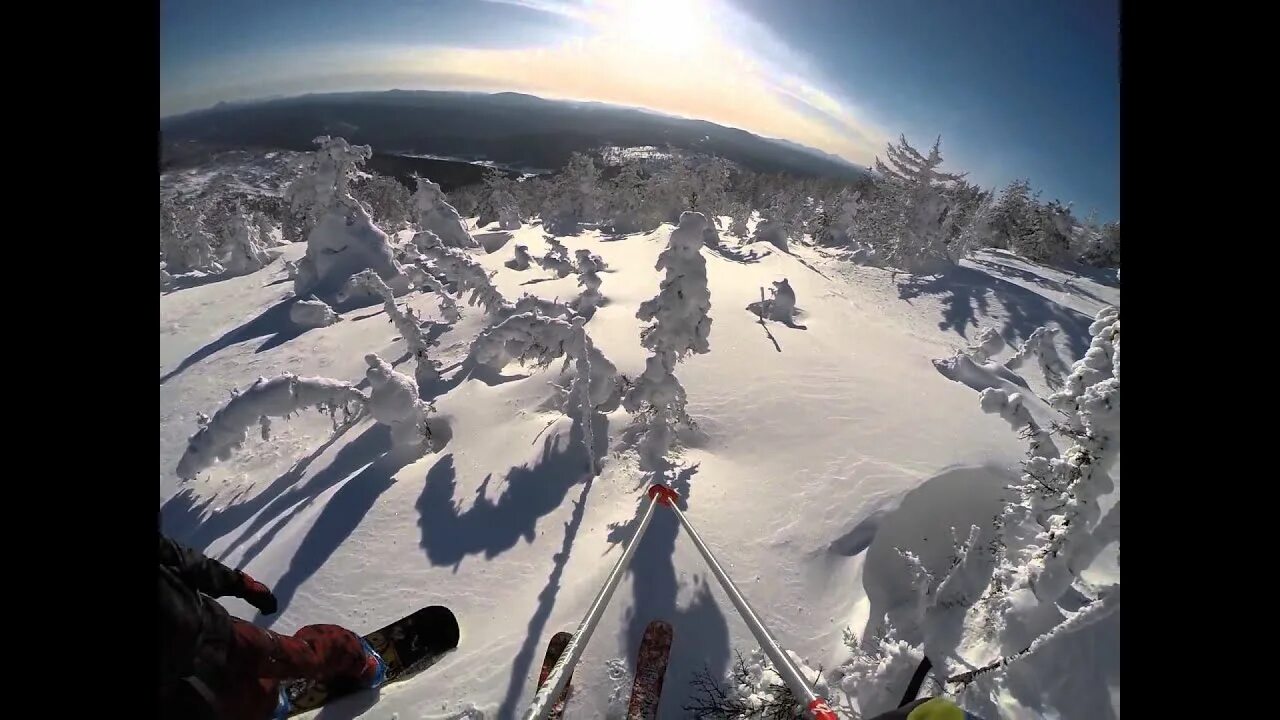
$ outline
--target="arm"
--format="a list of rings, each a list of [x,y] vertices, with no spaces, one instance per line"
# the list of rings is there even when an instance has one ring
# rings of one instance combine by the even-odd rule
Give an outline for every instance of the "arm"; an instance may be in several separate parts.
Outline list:
[[[229,568],[217,561],[207,557],[195,550],[180,545],[161,534],[159,538],[159,560],[161,565],[169,567],[190,587],[212,597],[240,596],[245,587],[245,576],[240,572]]]

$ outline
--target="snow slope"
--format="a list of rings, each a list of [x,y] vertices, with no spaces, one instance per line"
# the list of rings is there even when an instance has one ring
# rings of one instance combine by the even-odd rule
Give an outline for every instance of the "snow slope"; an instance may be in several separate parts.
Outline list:
[[[600,475],[589,480],[578,428],[552,407],[562,364],[535,371],[513,363],[499,372],[465,373],[466,348],[486,323],[481,308],[463,306],[463,319],[439,335],[433,354],[443,369],[441,382],[422,391],[453,429],[446,448],[405,465],[390,459],[387,428],[364,421],[334,439],[328,417],[313,413],[274,423],[271,441],[252,437],[242,450],[193,481],[180,483],[173,472],[200,410],[209,415],[226,401],[230,390],[285,371],[360,382],[366,353],[375,352],[411,375],[413,365],[380,304],[345,312],[336,325],[299,332],[287,320],[292,289],[278,260],[258,273],[160,296],[160,492],[165,528],[172,536],[263,580],[279,597],[280,613],[255,621],[286,633],[312,622],[336,622],[363,631],[432,603],[453,607],[462,625],[461,647],[427,672],[372,697],[347,699],[321,717],[432,718],[518,716],[531,698],[542,653],[553,632],[574,629],[625,544],[647,481],[630,452],[607,454]],[[1074,359],[1087,347],[1089,318],[1105,303],[1119,304],[1118,288],[985,254],[944,279],[918,278],[838,262],[795,242],[790,256],[762,243],[740,248],[727,236],[719,253],[704,247],[714,320],[709,354],[692,356],[676,368],[699,431],[682,439],[684,469],[676,481],[693,522],[782,643],[814,666],[833,667],[849,654],[841,640],[846,627],[860,634],[872,609],[892,602],[892,582],[865,592],[862,573],[893,536],[903,543],[950,542],[945,529],[982,516],[985,495],[966,488],[999,486],[1017,474],[1026,447],[998,416],[982,414],[975,392],[938,374],[930,360],[949,356],[988,324],[1016,343],[1046,321],[1062,326],[1063,357]],[[681,717],[690,674],[705,667],[722,677],[736,649],[748,652],[756,643],[669,514],[658,512],[576,673],[566,718],[616,717],[618,710],[611,660],[631,666],[644,624],[659,616],[674,623],[675,641],[662,704],[663,717]],[[654,232],[613,238],[590,231],[561,239],[571,252],[584,248],[604,258],[603,303],[586,327],[596,346],[629,378],[645,368],[636,309],[657,292],[659,275],[653,266],[672,229],[666,224]],[[520,243],[536,258],[547,252],[540,227],[534,224],[470,250],[510,302],[524,292],[564,301],[579,295],[575,276],[558,278],[534,265],[522,272],[503,266]],[[745,308],[782,277],[791,281],[799,311],[793,326],[761,322]],[[616,444],[630,419],[620,407],[594,435]],[[424,321],[441,321],[433,294],[407,296]],[[1116,656],[1114,713],[1118,716],[1118,634],[1089,651]],[[925,493],[905,522],[890,523],[910,492]],[[250,606],[228,598],[230,611],[254,619]],[[1035,716],[1025,699],[1008,716]],[[305,247],[284,247],[284,259],[297,260]]]

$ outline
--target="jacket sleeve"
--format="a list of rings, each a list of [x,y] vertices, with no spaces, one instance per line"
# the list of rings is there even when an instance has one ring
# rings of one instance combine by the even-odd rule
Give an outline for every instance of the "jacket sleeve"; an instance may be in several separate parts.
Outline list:
[[[186,584],[190,587],[212,597],[235,596],[243,587],[243,575],[238,571],[229,568],[216,560],[209,558],[197,551],[182,546],[161,534],[159,534],[159,560],[161,565],[169,568]]]

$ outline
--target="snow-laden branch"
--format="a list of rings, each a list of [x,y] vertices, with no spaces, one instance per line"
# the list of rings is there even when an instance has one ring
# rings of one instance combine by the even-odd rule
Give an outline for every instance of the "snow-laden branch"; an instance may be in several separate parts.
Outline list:
[[[438,368],[428,354],[429,342],[421,327],[421,321],[412,308],[406,305],[403,310],[397,305],[391,288],[370,269],[352,276],[352,282],[383,299],[385,312],[404,340],[409,351],[416,363],[415,380],[419,385],[432,382],[439,378]]]
[[[544,256],[535,260],[544,270],[556,273],[557,277],[565,277],[575,272],[576,268],[569,257],[568,250],[557,238],[549,236],[546,239],[548,250]]]
[[[271,380],[261,378],[243,392],[234,393],[230,401],[220,409],[191,437],[177,467],[177,475],[182,478],[191,478],[220,460],[225,460],[246,441],[248,429],[271,417],[286,417],[307,407],[320,406],[334,414],[341,409],[345,422],[352,422],[364,409],[368,399],[349,383],[320,377],[301,377],[287,373]],[[263,433],[269,426],[266,422]]]
[[[316,300],[298,300],[290,308],[290,320],[299,327],[305,329],[325,327],[333,324],[341,319],[331,307],[322,301]]]
[[[470,292],[469,303],[473,305],[481,304],[490,315],[500,315],[509,305],[492,282],[490,273],[463,251],[452,247],[445,247],[440,238],[430,231],[423,231],[415,235],[414,242],[420,252],[432,261],[439,270],[457,286],[459,295]]]

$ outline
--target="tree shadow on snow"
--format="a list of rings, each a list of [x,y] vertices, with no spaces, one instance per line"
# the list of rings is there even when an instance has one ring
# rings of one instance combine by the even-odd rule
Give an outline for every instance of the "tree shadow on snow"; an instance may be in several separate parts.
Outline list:
[[[246,527],[222,555],[226,557],[274,519],[278,518],[273,526],[246,550],[241,564],[245,566],[268,546],[279,531],[289,524],[293,518],[311,506],[317,497],[373,459],[386,457],[392,450],[389,427],[379,424],[375,424],[337,453],[331,463],[312,477],[305,486],[293,492],[286,493],[266,508]]]
[[[956,265],[946,273],[932,276],[910,275],[897,282],[899,298],[909,301],[922,295],[937,295],[944,304],[943,319],[937,324],[940,330],[952,330],[967,340],[967,328],[979,326],[979,316],[990,317],[990,299],[995,298],[1008,314],[999,330],[1007,344],[1022,343],[1038,326],[1053,325],[1060,328],[1073,356],[1082,357],[1091,340],[1087,330],[1093,319],[1049,300],[1038,293],[976,269]]]
[[[432,565],[458,567],[466,556],[482,554],[488,560],[513,547],[522,537],[528,542],[534,541],[538,519],[560,506],[571,487],[588,479],[586,452],[582,445],[582,430],[575,421],[568,434],[554,432],[544,440],[542,455],[534,465],[510,468],[504,480],[502,492],[495,502],[485,495],[492,475],[487,476],[476,493],[476,499],[468,510],[461,513],[454,499],[457,482],[452,453],[442,456],[428,472],[422,493],[416,505],[420,515],[421,545]],[[608,418],[597,413],[593,428],[598,455],[603,454],[608,439]]]
[[[388,451],[367,464],[355,475],[349,477],[338,491],[327,501],[295,552],[285,573],[272,587],[281,611],[287,608],[299,588],[327,562],[334,552],[355,529],[380,495],[394,484],[394,474],[415,458],[409,455]],[[270,627],[282,616],[278,613],[268,617],[257,615],[253,622]],[[385,431],[389,446],[389,430],[384,426],[378,425]]]
[[[542,637],[554,606],[562,575],[570,554],[573,542],[580,527],[585,513],[585,504],[594,478],[588,477],[578,498],[574,503],[574,509],[569,521],[565,523],[564,535],[560,551],[553,556],[553,567],[542,590],[538,596],[538,606],[529,621],[525,635],[525,642],[515,657],[506,695],[498,712],[498,717],[515,717],[521,703],[527,699],[521,694],[539,650],[546,647],[551,637]]]
[[[626,655],[633,674],[640,644],[646,625],[653,620],[660,619],[671,622],[675,638],[666,675],[658,717],[684,717],[683,705],[691,693],[688,687],[695,674],[706,669],[712,677],[723,678],[729,666],[730,652],[728,625],[710,586],[711,577],[704,567],[675,569],[674,551],[680,527],[674,514],[657,508],[644,537],[640,541],[628,572],[631,576],[633,600],[628,613],[625,639]],[[680,470],[671,485],[679,493],[681,510],[686,512],[691,477],[698,468],[694,466]],[[687,574],[694,586],[692,601],[682,610],[676,605],[682,583],[678,578]],[[630,525],[614,526],[609,539],[615,542],[630,541],[639,518],[639,511]],[[646,495],[638,508],[649,502]]]
[[[301,335],[305,330],[298,327],[289,318],[290,309],[296,301],[297,297],[289,297],[269,308],[252,320],[228,332],[197,350],[185,359],[174,369],[160,378],[159,384],[162,385],[191,366],[218,352],[231,346],[260,337],[269,336],[254,352],[259,353],[272,349]]]
[[[704,247],[715,256],[725,260],[742,264],[749,264],[758,263],[765,256],[752,250],[748,252],[743,252],[730,246],[722,244],[711,245],[704,242]]]
[[[175,276],[170,282],[162,294],[166,296],[188,289],[202,286],[222,281],[231,279],[235,277],[241,277],[240,275],[208,274],[207,275],[186,277],[180,276]]]
[[[165,503],[161,510],[167,532],[173,538],[193,548],[204,550],[215,541],[238,528],[243,528],[241,535],[219,558],[225,558],[256,531],[300,501],[315,497],[390,448],[389,431],[383,426],[374,423],[358,437],[339,450],[328,467],[318,472],[302,487],[293,487],[305,474],[310,465],[351,428],[342,428],[308,456],[299,461],[267,487],[248,500],[231,505],[201,521],[201,516],[213,506],[220,504],[217,497],[210,497],[199,504],[197,495],[190,490],[183,490]],[[252,517],[254,522],[245,526]]]
[[[1044,288],[1048,290],[1085,297],[1099,303],[1108,304],[1105,300],[1083,288],[1069,283],[1046,278],[1026,270],[1014,266],[979,258],[969,258],[969,262],[980,266],[989,273],[1002,276],[1015,278]]]
[[[1059,271],[1080,276],[1098,284],[1118,289],[1120,285],[1116,277],[1117,268],[1105,267],[1097,267],[1071,261],[1063,261],[1045,265]],[[983,252],[998,259],[1029,263],[1032,262],[1006,249],[996,248],[988,248]],[[970,261],[978,258],[971,257]]]

